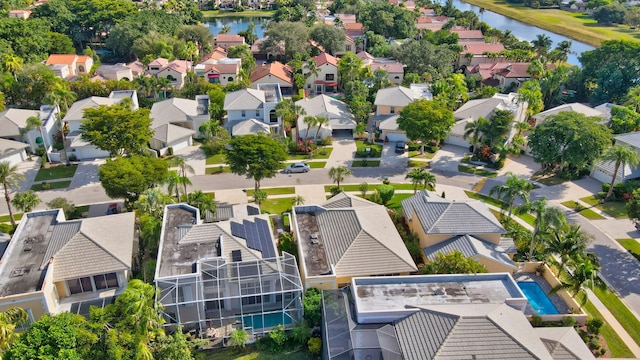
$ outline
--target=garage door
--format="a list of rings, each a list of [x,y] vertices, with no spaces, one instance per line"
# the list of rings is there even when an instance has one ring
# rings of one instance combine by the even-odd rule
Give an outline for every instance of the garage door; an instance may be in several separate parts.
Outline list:
[[[83,146],[78,148],[73,148],[76,150],[70,153],[74,154],[78,160],[89,159],[100,158],[104,158],[109,157],[109,153],[101,150],[93,146]]]
[[[388,141],[391,142],[399,142],[397,141],[404,142],[408,142],[408,140],[405,134],[403,133],[386,132],[385,135]]]
[[[187,139],[183,140],[185,141],[179,142],[173,145],[173,149],[174,153],[178,151],[179,150],[186,148],[189,144],[189,140]]]
[[[445,140],[445,143],[449,144],[463,147],[467,148],[471,145],[468,141],[461,137],[453,135],[449,135]]]
[[[0,158],[0,161],[5,162],[9,162],[11,166],[17,165],[19,163],[25,160],[26,159],[26,155],[25,150],[22,150],[22,151],[14,153],[10,155],[8,155],[2,158]]]
[[[611,181],[612,175],[597,168],[595,168],[592,173],[591,176],[597,180],[604,183],[608,183]]]

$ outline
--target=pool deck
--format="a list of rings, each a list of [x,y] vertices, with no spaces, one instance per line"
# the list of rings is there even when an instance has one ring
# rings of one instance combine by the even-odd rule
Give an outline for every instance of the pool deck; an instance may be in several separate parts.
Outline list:
[[[539,276],[534,273],[517,273],[512,276],[516,282],[521,282],[532,281],[537,283],[542,289],[560,314],[571,314],[570,310],[563,300],[556,294],[549,294],[551,287],[542,276]],[[530,304],[528,304],[525,310],[525,315],[532,315],[537,314]]]

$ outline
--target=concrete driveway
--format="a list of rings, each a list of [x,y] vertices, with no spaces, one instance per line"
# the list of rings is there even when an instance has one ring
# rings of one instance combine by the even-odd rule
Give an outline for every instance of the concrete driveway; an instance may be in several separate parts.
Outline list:
[[[343,166],[349,166],[353,160],[357,148],[355,142],[352,138],[346,137],[339,137],[334,139],[332,144],[333,150],[329,158],[325,167],[328,169],[332,167]]]
[[[510,172],[519,176],[529,179],[536,172],[541,169],[541,166],[533,160],[532,156],[523,155],[516,157],[510,156],[505,162],[505,166],[497,172],[500,176]]]
[[[468,154],[468,149],[463,147],[452,145],[446,144],[437,152],[431,161],[430,167],[433,169],[448,172],[458,172],[458,166],[463,157]]]
[[[380,167],[389,168],[407,168],[408,158],[408,152],[406,151],[401,154],[395,152],[395,142],[389,142],[383,146]]]

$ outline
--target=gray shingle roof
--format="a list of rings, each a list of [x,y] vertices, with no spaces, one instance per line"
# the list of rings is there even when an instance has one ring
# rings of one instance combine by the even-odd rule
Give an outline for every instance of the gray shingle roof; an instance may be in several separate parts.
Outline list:
[[[346,103],[333,98],[323,94],[312,98],[305,98],[295,102],[305,110],[307,116],[318,116],[328,118],[330,128],[334,130],[339,129],[354,129],[357,125],[356,121]],[[302,128],[308,127],[300,120],[298,126]]]
[[[438,253],[446,254],[458,250],[466,257],[473,257],[480,256],[509,267],[516,270],[516,267],[508,256],[506,250],[512,247],[505,249],[498,245],[485,241],[466,234],[464,235],[459,235],[425,248],[424,251],[427,259],[431,260],[435,259]],[[508,240],[505,238],[505,245],[508,245]],[[512,239],[510,244],[513,245]]]
[[[196,131],[179,126],[168,123],[158,127],[154,129],[153,139],[155,139],[165,143],[170,143],[180,139],[188,137],[194,135]]]
[[[584,343],[574,328],[570,327],[545,327],[543,328],[534,328],[535,334],[539,336],[551,355],[556,360],[584,360],[595,359],[591,352],[584,346]]]
[[[231,135],[235,136],[239,136],[253,134],[263,133],[268,134],[270,133],[270,129],[269,125],[255,119],[249,119],[241,121],[235,123],[231,126],[232,128]]]
[[[454,112],[454,119],[459,120],[470,118],[476,120],[480,117],[489,118],[496,108],[500,108],[502,109],[506,108],[506,104],[504,100],[499,98],[489,98],[483,99],[471,100],[467,102]]]
[[[150,116],[153,120],[152,124],[152,128],[156,128],[160,126],[168,123],[189,121],[191,117],[197,115],[197,101],[195,100],[180,98],[173,98],[155,103],[153,105],[150,112]]]
[[[264,91],[254,89],[246,88],[248,89],[243,89],[226,94],[223,109],[228,111],[229,110],[238,110],[259,109],[263,107],[265,102],[265,95]]]
[[[425,310],[421,310],[397,322],[394,326],[403,356],[404,360],[422,360],[433,359],[437,351],[450,333],[457,322],[459,318],[458,316]]]
[[[601,116],[603,115],[601,111],[592,108],[586,105],[579,103],[571,103],[567,104],[564,104],[547,110],[531,116],[539,121],[541,121],[550,116],[555,115],[561,112],[567,111],[571,111],[583,114],[590,117],[593,116]]]
[[[18,109],[8,109],[0,113],[0,136],[21,136],[20,129],[26,128],[27,119],[32,116],[40,118],[40,112],[36,110]]]
[[[0,139],[0,156],[2,156],[12,154],[16,152],[16,151],[20,151],[28,147],[29,147],[29,145],[24,143],[19,142],[5,139]]]
[[[401,86],[396,86],[378,90],[374,103],[374,105],[379,106],[379,105],[386,106],[393,106],[402,107],[406,106],[417,98],[415,93],[411,89]]]
[[[615,136],[616,143],[624,143],[629,145],[637,149],[640,149],[640,132],[633,132],[629,133],[622,134]]]
[[[417,194],[402,201],[402,206],[404,214],[411,220],[415,213],[426,234],[502,234],[506,232],[502,226],[489,210],[485,204],[476,200],[462,202],[449,200],[430,195],[424,190]]]
[[[323,207],[328,209],[357,207],[372,206],[377,205],[372,202],[362,198],[349,194],[345,192],[342,192],[332,197],[322,204]]]

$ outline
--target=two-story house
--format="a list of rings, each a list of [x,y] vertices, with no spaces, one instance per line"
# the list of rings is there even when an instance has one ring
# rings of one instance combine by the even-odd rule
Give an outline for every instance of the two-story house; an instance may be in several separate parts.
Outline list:
[[[303,68],[303,73],[307,76],[305,86],[305,90],[311,94],[314,95],[326,93],[334,93],[337,91],[338,77],[338,66],[337,68],[338,59],[335,57],[327,53],[323,53],[312,58],[316,65],[317,69],[317,73],[310,73],[308,66],[304,65]]]
[[[216,46],[221,48],[225,50],[232,46],[237,46],[245,44],[245,37],[235,34],[217,34],[215,38]]]
[[[13,142],[18,142],[27,145],[31,153],[35,153],[37,149],[42,148],[48,153],[52,152],[52,148],[54,141],[54,137],[59,129],[59,125],[57,119],[59,115],[59,109],[48,105],[43,105],[39,110],[15,109],[11,108],[0,112],[0,138],[10,141],[12,144],[4,142],[5,153],[0,156],[3,160],[15,164],[26,159],[24,152],[25,147]],[[28,129],[28,120],[31,116],[37,118],[43,123],[40,129],[36,128]],[[18,151],[10,151],[11,147]]]
[[[423,99],[431,100],[432,96],[427,85],[419,84],[411,84],[410,88],[400,86],[381,89],[377,92],[374,104],[376,108],[375,114],[373,118],[373,128],[381,132],[381,138],[386,141],[399,142],[409,142],[405,132],[398,127],[397,120],[402,109],[414,100]]]
[[[93,60],[90,56],[70,54],[50,54],[46,62],[46,63],[55,73],[57,77],[63,78],[90,73],[93,64]]]
[[[592,177],[604,183],[610,183],[613,177],[615,170],[615,161],[600,161],[595,164],[591,174]],[[620,134],[615,136],[615,144],[628,147],[634,150],[640,154],[640,132],[634,132],[630,133]],[[630,179],[635,179],[640,177],[640,169],[636,166],[632,166],[625,163],[624,166],[620,166],[616,175],[615,183],[623,182]]]
[[[290,67],[279,62],[276,61],[268,64],[257,65],[251,72],[249,76],[251,87],[256,88],[261,84],[278,84],[280,90],[282,95],[289,96],[293,94],[293,72]]]
[[[92,305],[101,307],[112,302],[114,297],[125,289],[130,274],[133,256],[135,224],[135,214],[131,212],[77,220],[67,220],[61,209],[27,213],[23,216],[0,262],[0,311],[4,311],[12,307],[18,306],[24,309],[29,316],[29,323],[37,320],[46,314],[56,314],[69,311],[88,316],[88,306]]]
[[[275,106],[282,100],[282,95],[278,84],[259,84],[257,89],[253,89],[247,88],[226,94],[223,108],[227,113],[227,120],[226,127],[230,131],[240,123],[255,119],[274,128],[274,131],[280,131],[281,120],[276,114]],[[250,128],[259,131],[264,131],[257,127],[251,126]]]
[[[165,155],[171,147],[174,152],[192,145],[193,140],[193,136],[200,136],[199,130],[203,124],[211,119],[209,111],[209,106],[210,100],[208,95],[197,95],[195,100],[180,98],[172,98],[162,101],[156,103],[152,106],[150,114],[152,121],[151,127],[154,131],[154,135],[150,143],[151,148],[159,152],[160,155]]]

